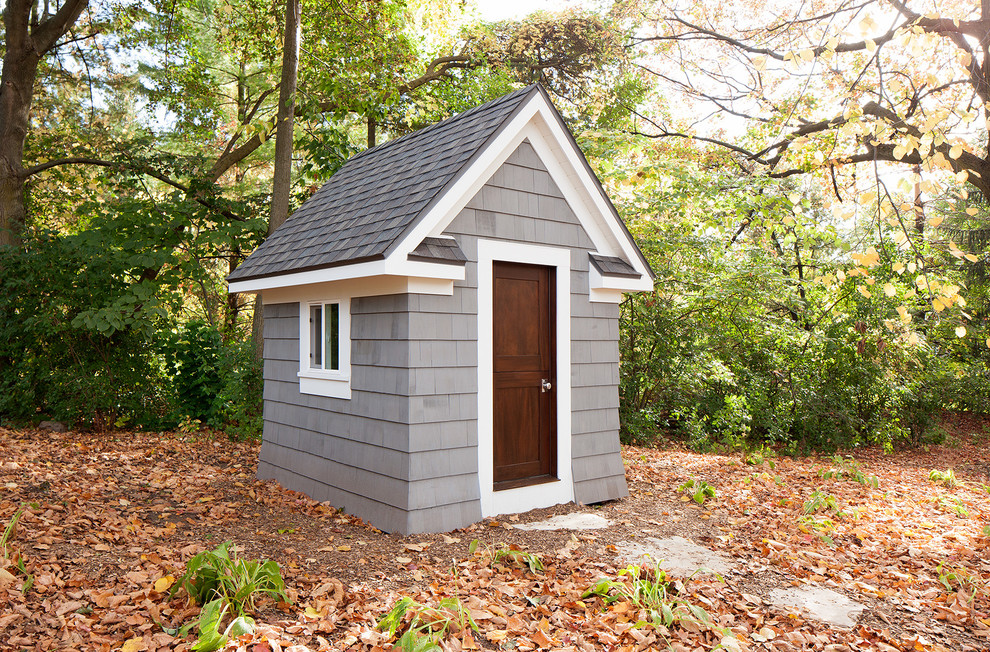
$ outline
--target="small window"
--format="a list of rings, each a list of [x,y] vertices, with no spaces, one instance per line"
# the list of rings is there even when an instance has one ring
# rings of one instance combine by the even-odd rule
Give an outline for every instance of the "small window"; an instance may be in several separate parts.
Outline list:
[[[350,298],[343,298],[300,303],[299,371],[300,393],[340,398],[350,398]]]
[[[310,332],[311,336],[310,359],[310,368],[331,371],[340,371],[340,307],[339,303],[310,305]]]

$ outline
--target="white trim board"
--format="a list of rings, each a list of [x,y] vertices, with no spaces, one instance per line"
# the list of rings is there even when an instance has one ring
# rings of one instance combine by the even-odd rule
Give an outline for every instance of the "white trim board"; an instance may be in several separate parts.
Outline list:
[[[269,304],[316,300],[329,295],[344,295],[354,298],[398,294],[418,294],[453,295],[453,281],[444,279],[392,276],[373,276],[368,277],[260,290],[264,303]]]
[[[571,270],[571,254],[569,249],[483,239],[478,239],[478,472],[482,517],[524,512],[532,509],[572,502],[574,498],[571,453]],[[493,486],[493,267],[493,261],[516,262],[548,266],[556,269],[556,335],[555,368],[557,413],[556,432],[558,481],[495,492]]]
[[[452,293],[453,281],[464,280],[465,276],[464,266],[416,261],[398,260],[390,259],[343,265],[329,268],[231,282],[228,289],[228,293],[255,292],[299,286],[350,280],[383,277],[438,280],[447,280],[450,290],[447,294]]]
[[[412,277],[422,280],[434,279],[449,281],[441,293],[451,294],[453,281],[464,281],[464,266],[408,260],[408,255],[428,236],[439,237],[460,212],[524,140],[529,141],[600,254],[620,257],[628,261],[642,277],[638,279],[624,279],[620,285],[591,286],[591,290],[649,291],[653,289],[652,275],[631,238],[600,189],[600,182],[588,168],[581,153],[562,124],[555,109],[542,92],[537,92],[527,101],[441,195],[429,211],[398,241],[393,243],[385,259],[234,282],[230,283],[228,292],[255,292],[293,286],[323,283],[379,276]],[[614,301],[615,292],[592,292],[596,300]]]
[[[636,246],[614,214],[608,202],[599,190],[599,182],[588,170],[578,151],[556,117],[555,109],[537,92],[460,176],[431,210],[403,239],[388,257],[402,260],[426,237],[440,235],[523,141],[529,141],[600,254],[623,257],[642,275],[640,279],[624,279],[630,290],[653,290],[652,273],[643,263]]]

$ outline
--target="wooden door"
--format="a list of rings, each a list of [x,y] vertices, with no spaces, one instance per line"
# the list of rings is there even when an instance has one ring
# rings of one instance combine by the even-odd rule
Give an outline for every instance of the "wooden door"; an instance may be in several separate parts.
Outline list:
[[[549,267],[495,261],[493,265],[493,415],[494,489],[499,490],[556,480],[556,413],[554,365],[555,335],[554,331],[555,271]]]

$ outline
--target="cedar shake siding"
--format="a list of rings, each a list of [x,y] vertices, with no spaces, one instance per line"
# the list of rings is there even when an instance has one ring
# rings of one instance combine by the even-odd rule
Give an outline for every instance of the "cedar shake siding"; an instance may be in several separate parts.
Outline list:
[[[590,303],[588,291],[588,257],[594,246],[531,145],[524,141],[445,230],[444,234],[454,237],[469,259],[466,281],[455,284],[455,294],[469,292],[471,299],[461,303],[473,305],[476,315],[477,241],[478,237],[565,247],[571,249],[571,375],[572,397],[572,464],[575,498],[578,503],[587,504],[628,496],[620,453],[618,405],[618,304]]]
[[[569,501],[586,504],[628,496],[619,444],[619,303],[623,292],[651,290],[654,276],[544,89],[535,84],[354,156],[228,277],[231,292],[260,293],[264,304],[264,428],[257,475],[361,517],[382,530],[404,534],[453,530],[500,512],[519,512]],[[544,272],[537,297],[516,311],[527,328],[508,332],[492,315],[496,301],[494,274],[502,261],[552,270],[551,310],[547,313]],[[551,367],[535,367],[508,392],[494,366],[506,333],[551,342]],[[495,492],[495,472],[536,459],[540,472],[523,471],[508,489]],[[517,411],[512,425],[492,411],[503,404]],[[535,448],[506,463],[507,450],[532,444]],[[547,444],[556,424],[557,446]]]
[[[299,308],[297,303],[265,305],[264,428],[258,475],[263,479],[275,479],[285,486],[360,516],[383,530],[405,532],[410,529],[407,521],[409,476],[409,376],[407,338],[409,323],[406,307],[409,296],[356,297],[351,303],[351,399],[339,399],[300,393],[297,375],[299,368]]]
[[[586,504],[627,496],[618,438],[618,305],[588,301],[588,256],[595,248],[530,144],[524,141],[443,232],[454,239],[467,258],[465,281],[455,282],[453,296],[406,294],[351,299],[351,400],[300,394],[297,380],[299,343],[298,303],[265,305],[265,429],[258,475],[360,516],[383,530],[403,533],[452,530],[479,520],[477,396],[477,241],[479,237],[566,247],[571,250],[571,311],[572,461],[575,501]]]

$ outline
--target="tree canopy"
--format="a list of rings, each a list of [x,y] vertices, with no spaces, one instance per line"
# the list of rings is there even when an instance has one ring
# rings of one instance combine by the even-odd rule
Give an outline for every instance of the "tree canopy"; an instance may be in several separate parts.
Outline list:
[[[269,215],[286,215],[356,152],[538,80],[547,88],[661,279],[653,293],[627,297],[622,312],[623,431],[632,439],[676,433],[704,446],[771,440],[786,445],[828,447],[862,441],[922,440],[939,409],[983,410],[987,404],[986,349],[988,139],[987,7],[879,0],[811,4],[626,0],[596,9],[534,14],[518,20],[484,23],[463,3],[444,0],[307,0],[300,5],[298,68],[286,67],[285,4],[224,0],[167,2],[115,0],[13,0],[5,5],[0,131],[0,329],[0,387],[10,399],[0,406],[2,418],[56,417],[104,426],[133,419],[146,425],[192,418],[249,432],[259,421],[258,368],[247,353],[253,300],[226,294],[225,277],[270,231]],[[292,129],[279,115],[291,97]]]

